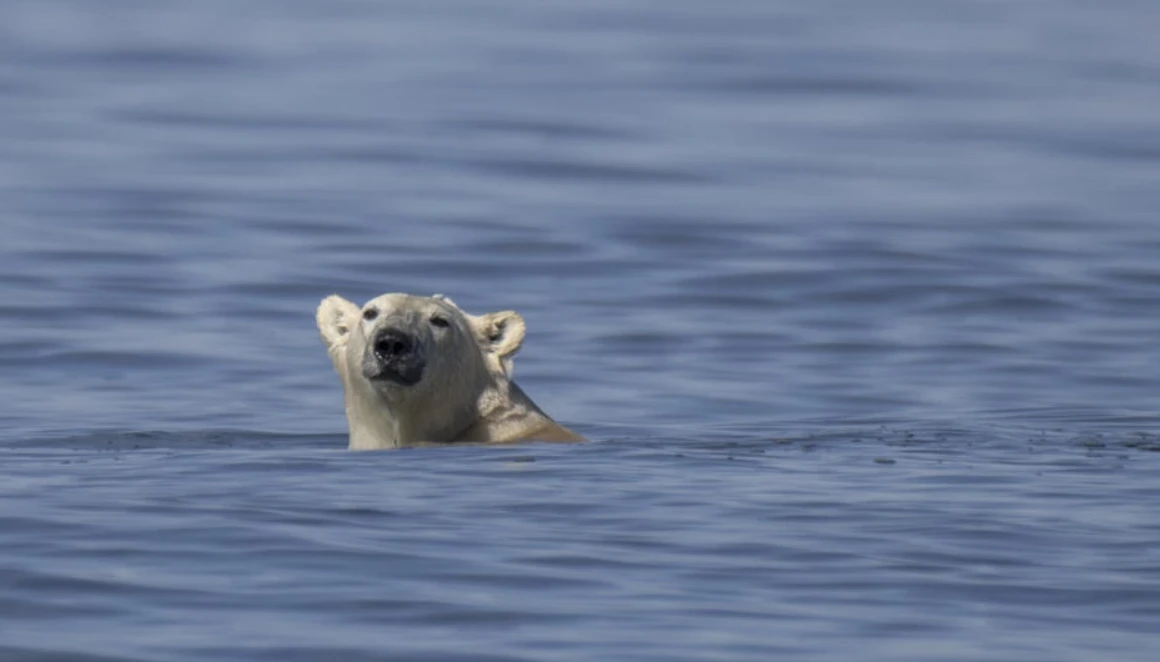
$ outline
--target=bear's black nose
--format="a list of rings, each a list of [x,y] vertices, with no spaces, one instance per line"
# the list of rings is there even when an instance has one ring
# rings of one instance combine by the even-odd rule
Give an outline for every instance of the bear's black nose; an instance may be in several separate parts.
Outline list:
[[[402,331],[395,329],[385,329],[376,334],[373,346],[375,355],[381,360],[397,359],[410,353],[415,345],[411,336]]]

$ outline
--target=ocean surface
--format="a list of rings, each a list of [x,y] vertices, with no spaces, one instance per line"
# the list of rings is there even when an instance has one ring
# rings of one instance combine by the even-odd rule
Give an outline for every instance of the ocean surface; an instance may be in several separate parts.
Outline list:
[[[727,661],[883,661],[1154,662],[1160,655],[1160,6],[1153,1],[665,0],[383,2],[371,0],[7,0],[0,12],[0,662]],[[529,322],[515,377],[543,408],[592,442],[349,453],[339,383],[315,331],[314,306],[332,292],[360,302],[388,291],[448,294],[471,313],[515,308]]]

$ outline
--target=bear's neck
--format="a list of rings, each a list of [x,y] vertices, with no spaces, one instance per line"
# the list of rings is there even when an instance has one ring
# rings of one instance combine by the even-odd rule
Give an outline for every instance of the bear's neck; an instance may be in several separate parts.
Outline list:
[[[448,410],[445,402],[409,402],[404,406],[385,405],[371,390],[352,389],[347,393],[346,406],[350,432],[349,449],[354,450],[368,450],[400,447],[420,443],[474,442],[500,442],[531,438],[547,440],[572,440],[576,436],[562,428],[540,410],[514,382],[492,383],[484,390],[475,406],[458,410]],[[566,438],[559,434],[572,435]]]
[[[489,401],[487,396],[481,398],[479,409],[480,414],[474,423],[461,431],[453,440],[459,442],[486,442],[499,443],[533,439],[544,441],[576,441],[581,438],[561,426],[548,416],[512,381],[497,385],[496,391],[490,394],[493,399]]]
[[[453,440],[457,433],[474,423],[476,417],[471,410],[458,411],[450,410],[446,403],[437,401],[409,400],[405,404],[385,402],[371,390],[352,389],[347,398],[347,417],[350,429],[349,449],[354,450],[369,450],[402,447],[419,442],[437,442]]]

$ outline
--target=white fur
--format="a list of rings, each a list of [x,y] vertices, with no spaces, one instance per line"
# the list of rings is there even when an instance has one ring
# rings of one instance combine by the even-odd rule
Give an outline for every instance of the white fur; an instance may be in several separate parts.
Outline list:
[[[350,436],[349,447],[355,450],[390,448],[426,442],[507,442],[531,439],[550,441],[578,441],[582,438],[551,420],[511,380],[513,359],[526,336],[526,324],[518,312],[504,311],[477,316],[469,315],[444,295],[425,297],[397,293],[379,296],[361,307],[334,294],[319,304],[316,317],[320,334],[343,385]],[[364,376],[364,365],[374,333],[385,326],[403,330],[417,339],[427,363],[421,381],[411,387],[372,381]],[[432,316],[441,316],[450,323],[446,329],[431,325]],[[364,311],[375,309],[373,319],[364,318]]]

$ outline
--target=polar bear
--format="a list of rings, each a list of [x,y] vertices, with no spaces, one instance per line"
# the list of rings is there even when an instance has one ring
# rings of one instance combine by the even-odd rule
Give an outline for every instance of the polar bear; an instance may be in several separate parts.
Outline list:
[[[584,439],[551,419],[511,380],[513,356],[521,346],[526,330],[524,319],[512,310],[472,317],[443,295],[427,297],[392,292],[375,298],[362,307],[335,294],[323,299],[315,314],[321,337],[343,384],[349,431],[349,449],[356,450],[391,448],[427,442],[510,442],[523,440],[580,441]]]

